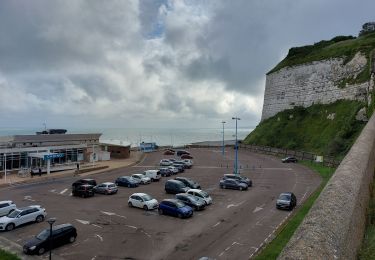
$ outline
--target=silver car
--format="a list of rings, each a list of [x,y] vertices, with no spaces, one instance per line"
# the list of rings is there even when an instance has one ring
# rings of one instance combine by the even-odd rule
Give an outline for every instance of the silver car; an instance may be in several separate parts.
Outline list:
[[[107,182],[100,184],[96,186],[93,188],[95,193],[99,193],[108,195],[111,194],[116,194],[118,190],[117,185],[111,182]]]
[[[141,184],[150,184],[151,182],[151,178],[144,176],[146,175],[140,174],[134,174],[130,177],[132,177],[137,180],[140,181]]]

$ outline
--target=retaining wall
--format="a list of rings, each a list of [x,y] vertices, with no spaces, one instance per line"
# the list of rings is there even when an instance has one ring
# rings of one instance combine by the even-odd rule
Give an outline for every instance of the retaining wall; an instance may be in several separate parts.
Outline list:
[[[306,217],[282,252],[278,259],[356,259],[358,251],[361,245],[365,229],[366,219],[366,212],[368,205],[370,194],[370,188],[373,178],[375,162],[375,114],[374,114],[349,152],[343,160],[315,203]]]

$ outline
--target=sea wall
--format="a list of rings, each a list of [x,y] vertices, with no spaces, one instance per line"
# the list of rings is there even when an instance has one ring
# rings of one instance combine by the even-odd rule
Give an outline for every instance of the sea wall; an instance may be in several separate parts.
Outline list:
[[[343,160],[302,223],[296,231],[278,259],[356,259],[357,254],[362,242],[365,229],[366,219],[366,211],[368,206],[370,195],[370,189],[373,178],[375,163],[375,113],[369,121],[347,155]]]
[[[357,100],[365,101],[370,87],[369,82],[353,85],[340,86],[345,79],[352,78],[356,78],[362,70],[366,68],[367,60],[365,56],[358,52],[349,63],[344,64],[344,58],[337,58],[328,60],[318,61],[306,64],[290,67],[283,68],[278,71],[267,75],[262,116],[262,120],[269,118],[281,111],[298,106],[308,107],[315,103],[327,104],[332,103],[340,99]]]

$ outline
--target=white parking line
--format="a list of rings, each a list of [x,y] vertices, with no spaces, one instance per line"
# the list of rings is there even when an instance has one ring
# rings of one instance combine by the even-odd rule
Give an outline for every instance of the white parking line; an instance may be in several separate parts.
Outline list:
[[[137,229],[137,227],[129,225],[125,225],[125,226],[130,228]]]
[[[24,200],[26,200],[30,201],[35,202],[35,200],[33,200],[31,196],[24,196]]]
[[[215,227],[218,226],[221,222],[220,221],[218,222],[214,225],[211,227]]]
[[[103,228],[103,227],[95,224],[91,224],[91,225],[99,228]]]
[[[76,221],[80,223],[85,225],[90,224],[90,221],[83,220],[77,219],[75,219]]]
[[[244,203],[246,201],[243,201],[237,204],[230,204],[226,207],[228,208],[233,207],[237,207]]]
[[[65,189],[61,191],[60,194],[64,194],[68,189]]]
[[[101,235],[95,234],[96,238],[97,236],[101,241],[102,243],[103,241],[103,237],[99,236]]]

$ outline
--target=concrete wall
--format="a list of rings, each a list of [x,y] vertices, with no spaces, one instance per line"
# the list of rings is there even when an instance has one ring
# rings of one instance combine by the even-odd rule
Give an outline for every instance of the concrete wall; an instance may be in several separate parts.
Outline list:
[[[367,63],[366,57],[358,52],[351,61],[345,64],[343,58],[338,58],[327,60],[313,62],[296,66],[283,68],[280,70],[267,75],[262,116],[262,120],[266,119],[273,116],[279,112],[297,106],[307,107],[317,103],[328,104],[341,99],[356,100],[365,101],[372,81],[361,84],[353,85],[348,85],[342,88],[339,87],[339,83],[348,78],[355,78],[365,67]]]
[[[375,114],[374,114],[349,152],[342,162],[300,226],[295,233],[279,257],[279,259],[355,259],[363,238],[366,220],[366,210],[368,206],[370,186],[372,182],[373,178],[375,163]]]

